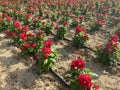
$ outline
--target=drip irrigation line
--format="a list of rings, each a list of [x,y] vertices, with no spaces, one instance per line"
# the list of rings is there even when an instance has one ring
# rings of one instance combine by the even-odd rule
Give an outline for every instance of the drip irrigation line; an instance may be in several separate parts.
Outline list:
[[[58,75],[51,69],[53,68],[50,68],[50,72],[63,84],[65,85],[63,86],[67,86],[65,87],[70,88],[70,86]]]
[[[86,46],[83,47],[87,49],[88,49],[94,52],[97,52],[91,48],[90,48]]]

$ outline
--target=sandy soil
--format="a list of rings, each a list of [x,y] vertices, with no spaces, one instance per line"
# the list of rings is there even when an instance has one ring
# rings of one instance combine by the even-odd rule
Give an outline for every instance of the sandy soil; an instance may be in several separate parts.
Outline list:
[[[13,45],[9,44],[11,43],[10,39],[6,38],[4,33],[1,33],[0,36],[0,90],[68,90],[63,84],[59,82],[59,80],[54,77],[51,73],[47,73],[37,74],[35,70],[35,66],[31,58],[29,57],[24,56],[21,54],[19,49]],[[98,62],[94,62],[93,59],[95,56],[93,52],[87,49],[80,49],[78,50],[73,47],[72,47],[71,43],[62,40],[58,42],[56,40],[55,44],[58,45],[59,51],[61,55],[61,59],[59,60],[57,64],[53,69],[59,75],[64,79],[65,73],[68,69],[69,71],[69,67],[72,59],[79,57],[81,57],[85,58],[86,62],[86,67],[90,69],[97,74],[98,74],[98,76],[95,80],[96,83],[101,87],[100,90],[120,90],[120,66],[111,67],[109,66],[103,65],[102,63]],[[86,45],[94,49],[96,49],[94,47],[98,44],[103,43],[103,40],[109,35],[107,34],[104,35],[100,33],[102,32],[98,32],[90,35],[90,41]]]

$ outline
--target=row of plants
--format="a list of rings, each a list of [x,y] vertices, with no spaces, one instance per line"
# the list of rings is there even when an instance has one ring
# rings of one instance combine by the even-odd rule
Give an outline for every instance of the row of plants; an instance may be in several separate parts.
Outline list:
[[[10,22],[9,24],[5,24],[8,17],[10,17],[6,14],[2,14],[3,22],[2,19],[0,23],[2,27],[6,26],[7,31],[6,29],[5,31],[6,35],[16,43],[17,43],[18,48],[20,48],[22,53],[24,53],[26,55],[33,55],[36,59],[37,67],[38,65],[37,70],[38,72],[49,71],[50,67],[51,68],[57,63],[58,55],[57,48],[56,50],[55,46],[51,40],[47,39],[46,38],[46,33],[45,35],[44,31],[40,30],[36,33],[31,32],[29,31],[29,27],[24,25],[20,25],[22,24],[16,20],[11,19],[10,21],[8,20]],[[85,65],[85,61],[82,59],[75,59],[77,60],[73,60],[71,65],[71,69],[68,74],[71,74],[71,77],[69,78],[70,82],[70,90],[75,90],[73,89],[78,88],[78,90],[89,90],[93,89],[94,90],[98,90],[99,88],[100,87],[93,83],[92,78],[92,77],[97,74],[92,73],[89,69],[85,69],[84,67]],[[80,34],[82,32],[82,28],[81,27],[77,27],[76,30],[76,34]],[[80,77],[84,79],[81,81]],[[87,81],[87,79],[88,78],[91,80]],[[91,85],[87,85],[88,82]],[[4,21],[5,23],[3,23]],[[81,83],[78,83],[79,82]]]
[[[21,45],[22,50],[23,48],[25,43],[23,41],[33,42],[37,42],[40,44],[34,49],[38,48],[36,49],[40,48],[42,41],[37,40],[40,38],[36,37],[36,39],[34,36],[34,33],[30,32],[28,33],[29,26],[25,24],[24,23],[25,22],[26,24],[26,20],[24,21],[23,21],[23,26],[21,26],[19,21],[15,20],[10,16],[9,16],[5,13],[3,13],[1,19],[0,26],[1,30],[6,30],[7,35],[12,36],[11,38],[15,39],[13,40],[19,43],[23,43],[23,45],[19,44],[20,45]],[[119,29],[114,33],[116,34],[112,36],[111,35],[112,39],[110,39],[106,45],[101,45],[101,49],[99,45],[97,48],[97,52],[96,55],[102,58],[99,58],[99,60],[107,63],[108,61],[108,64],[117,63],[117,61],[119,57]],[[67,31],[67,27],[62,25],[63,26],[56,27],[54,23],[49,24],[51,23],[42,22],[39,18],[38,21],[37,25],[41,25],[37,27],[41,28],[40,29],[48,35],[51,33],[51,30],[56,29],[57,29],[56,37],[60,39],[64,39],[65,38],[65,34]],[[89,41],[89,35],[87,34],[85,29],[81,26],[76,26],[75,30],[75,34],[72,40],[73,46],[77,47],[75,48],[80,48],[84,47],[86,42],[87,42],[88,39]],[[36,51],[32,49],[25,50],[26,54],[28,52],[33,52],[35,53]],[[110,48],[111,50],[111,47],[114,48],[114,51],[109,51]],[[7,30],[5,29],[11,29],[11,31]],[[34,37],[35,38],[32,38],[30,37]],[[16,36],[19,35],[19,37]],[[35,24],[36,26],[36,23],[34,23]],[[43,37],[42,39],[44,40]]]
[[[61,39],[66,39],[66,35],[69,31],[71,27],[75,33],[72,39],[72,44],[77,48],[81,48],[85,46],[85,44],[89,39],[89,35],[87,32],[88,30],[93,31],[98,31],[104,29],[108,26],[106,25],[113,22],[116,26],[119,22],[117,18],[118,18],[119,10],[118,5],[118,1],[115,2],[114,0],[106,1],[94,1],[88,0],[90,1],[84,0],[61,0],[57,1],[53,0],[16,0],[18,1],[10,0],[1,0],[0,9],[1,13],[0,18],[0,31],[4,31],[8,37],[16,43],[18,48],[20,48],[22,53],[26,55],[31,55],[35,57],[35,61],[37,64],[37,71],[39,72],[48,71],[56,64],[59,57],[59,55],[56,46],[55,47],[54,42],[47,38],[47,36],[52,33],[55,33],[56,38]],[[98,90],[99,86],[95,85],[93,80],[95,75],[97,74],[92,73],[89,69],[85,68],[85,60],[79,58],[72,61],[71,67],[67,74],[70,74],[70,77],[66,77],[69,79],[70,83],[70,90]],[[96,47],[97,51],[95,53],[97,58],[96,59],[106,64],[116,64],[119,59],[120,55],[120,31],[119,26],[118,28],[110,38],[105,44]],[[113,17],[112,19],[111,21],[111,17]],[[40,13],[35,13],[38,12]]]

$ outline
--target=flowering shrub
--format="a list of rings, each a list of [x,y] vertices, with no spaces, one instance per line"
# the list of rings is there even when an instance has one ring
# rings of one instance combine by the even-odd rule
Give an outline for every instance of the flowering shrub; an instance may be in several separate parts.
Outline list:
[[[79,58],[74,60],[73,59],[70,70],[66,73],[71,75],[68,76],[71,76],[66,78],[69,78],[70,82],[70,90],[98,90],[99,89],[99,85],[98,87],[97,85],[93,83],[92,78],[92,77],[96,76],[96,74],[91,72],[89,69],[85,68],[85,61],[83,59]]]
[[[77,48],[79,48],[83,47],[85,43],[89,38],[87,34],[85,32],[81,26],[77,26],[76,29],[76,33],[72,41],[74,46]]]
[[[105,63],[110,64],[116,63],[119,57],[120,53],[120,45],[118,41],[119,39],[117,35],[112,35],[110,38],[110,39],[106,44],[97,46],[97,50],[96,55],[97,53],[97,58],[101,61]]]

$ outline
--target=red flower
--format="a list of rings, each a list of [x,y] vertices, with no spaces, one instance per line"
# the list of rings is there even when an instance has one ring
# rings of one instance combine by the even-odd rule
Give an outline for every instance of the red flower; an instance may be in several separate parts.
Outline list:
[[[107,21],[105,20],[104,20],[101,18],[99,18],[98,21],[104,23]]]
[[[117,42],[118,42],[118,38],[119,39],[117,35],[112,35],[111,38],[112,41]]]
[[[75,68],[76,67],[78,69],[84,69],[85,65],[85,63],[83,59],[76,59],[72,61],[71,68]]]
[[[26,33],[27,32],[21,32],[19,35],[21,39],[23,39],[25,41],[28,39]]]
[[[43,54],[44,59],[47,59],[48,57],[48,55],[47,54]]]
[[[4,21],[3,20],[3,18],[0,18],[0,22]]]
[[[50,48],[53,43],[51,40],[47,40],[45,41],[44,42],[44,47],[46,47]]]
[[[77,26],[76,29],[76,33],[79,33],[83,31],[83,28],[81,26]]]
[[[51,23],[54,28],[55,24],[55,23],[53,22]]]
[[[39,59],[39,57],[37,53],[35,56],[36,59]]]
[[[31,32],[27,35],[30,36],[32,37],[36,35],[35,34]]]
[[[3,12],[2,17],[7,17],[8,16],[5,12],[4,14]]]
[[[22,26],[22,30],[28,31],[29,29],[29,27],[27,26]]]
[[[10,35],[10,31],[9,30],[5,30],[6,35],[9,36]]]
[[[59,30],[57,29],[59,28],[57,24],[55,27],[55,30]]]
[[[14,33],[13,31],[12,36],[15,37],[16,35],[15,31]]]
[[[29,48],[31,45],[28,43],[27,42],[24,46],[26,47],[24,48]]]
[[[38,16],[38,19],[42,19],[42,16]]]
[[[14,26],[18,29],[20,29],[21,25],[20,26],[20,22],[16,21],[14,21]]]
[[[51,54],[52,52],[52,50],[51,49],[47,47],[43,47],[42,49],[42,53],[45,54]]]
[[[36,48],[36,45],[38,44],[34,43],[30,45],[34,48],[35,46]]]
[[[30,18],[32,16],[29,14],[25,14],[26,19],[27,18]]]
[[[118,46],[118,42],[117,42],[114,40],[107,42],[105,49],[106,54],[107,53],[111,53],[115,52],[115,48]]]
[[[80,16],[80,20],[84,21],[82,20],[84,20],[84,16]]]
[[[47,47],[43,47],[42,50],[42,52],[44,59],[47,59],[49,54],[53,53],[52,52],[52,50],[51,49]]]
[[[94,83],[93,87],[95,90],[99,90],[99,86],[95,84]]]
[[[24,51],[25,50],[25,46],[23,45],[20,47],[21,51]]]
[[[7,16],[7,20],[9,21],[13,19],[9,16]]]
[[[91,90],[90,89],[92,85],[92,81],[91,83],[92,79],[88,74],[80,74],[77,78],[78,82],[79,80],[80,85],[87,89],[87,90]]]
[[[120,32],[118,31],[116,31],[115,34],[118,35],[120,34]]]
[[[110,40],[108,43],[107,41],[106,48],[107,48],[111,47],[113,44]]]
[[[63,24],[64,26],[68,26],[68,22],[66,20]]]

